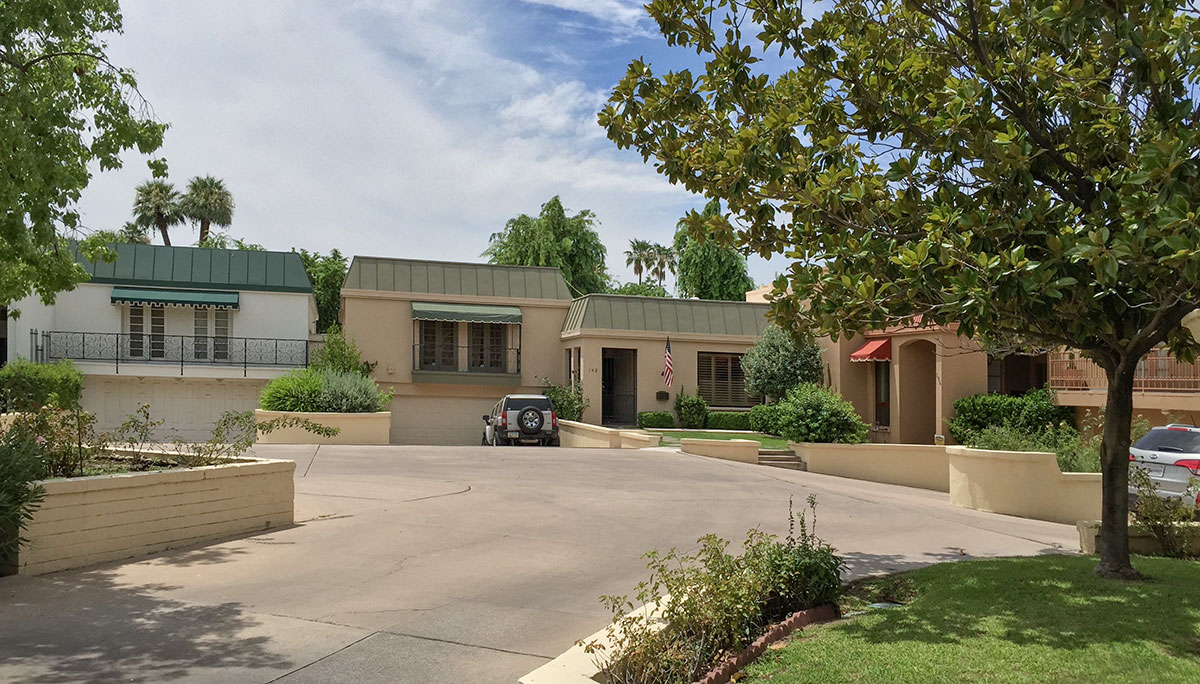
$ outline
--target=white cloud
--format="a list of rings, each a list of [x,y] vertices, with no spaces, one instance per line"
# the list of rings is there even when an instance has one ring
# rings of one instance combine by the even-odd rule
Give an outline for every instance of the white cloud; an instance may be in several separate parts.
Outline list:
[[[653,22],[644,8],[644,0],[521,0],[529,4],[541,5],[583,14],[591,19],[602,23],[608,30],[627,34],[631,36],[643,36],[652,35]]]
[[[668,183],[634,152],[620,151],[604,139],[594,116],[605,96],[576,80],[558,80],[500,54],[479,8],[460,3],[415,2],[407,4],[291,2],[162,3],[147,0],[123,2],[126,33],[111,40],[110,57],[138,72],[140,86],[161,119],[172,123],[162,152],[170,162],[171,180],[181,187],[192,175],[211,174],[225,179],[238,201],[232,233],[274,248],[341,249],[344,253],[476,261],[489,236],[517,213],[535,213],[542,202],[557,193],[570,210],[591,209],[598,215],[612,271],[629,278],[620,254],[633,236],[669,242],[678,215],[702,202]],[[141,158],[130,155],[124,170],[98,174],[81,201],[85,225],[95,229],[118,226],[128,219],[134,186],[149,175]],[[176,244],[195,239],[186,227],[175,228]]]

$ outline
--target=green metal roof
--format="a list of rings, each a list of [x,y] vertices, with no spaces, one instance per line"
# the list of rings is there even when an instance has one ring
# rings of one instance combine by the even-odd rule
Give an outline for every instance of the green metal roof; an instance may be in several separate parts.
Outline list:
[[[543,267],[503,266],[486,264],[428,261],[354,256],[343,287],[349,289],[453,295],[568,300],[572,298],[561,272],[557,268]]]
[[[311,293],[312,287],[298,253],[289,252],[255,251],[131,244],[112,244],[111,248],[118,254],[114,262],[92,262],[84,258],[76,247],[75,258],[91,275],[90,282],[138,286],[236,291],[242,290]]]
[[[233,292],[148,288],[134,288],[118,286],[113,288],[111,298],[112,303],[122,302],[138,304],[151,303],[180,306],[208,306],[237,309],[239,304],[239,293]]]
[[[506,306],[495,306],[472,304],[440,303],[414,302],[412,306],[412,318],[416,320],[446,321],[484,323],[521,323],[522,317],[520,309],[516,307]]]
[[[693,333],[721,335],[758,336],[768,323],[766,317],[770,305],[755,303],[592,294],[574,300],[567,314],[562,331],[565,333],[588,329],[637,330],[670,333]]]

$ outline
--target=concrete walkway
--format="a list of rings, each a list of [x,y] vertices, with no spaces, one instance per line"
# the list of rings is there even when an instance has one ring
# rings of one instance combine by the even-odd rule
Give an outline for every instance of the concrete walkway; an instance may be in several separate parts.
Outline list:
[[[512,682],[608,622],[597,596],[631,592],[645,573],[641,554],[650,548],[692,548],[697,537],[711,531],[738,542],[750,527],[784,533],[789,496],[801,507],[809,493],[818,498],[818,533],[843,552],[856,576],[969,557],[1068,552],[1078,543],[1072,527],[953,508],[942,494],[665,452],[527,448],[413,447],[261,447],[259,455],[297,460],[296,526],[214,545],[174,551],[137,561],[45,576],[0,578],[0,682],[158,681],[237,682]]]

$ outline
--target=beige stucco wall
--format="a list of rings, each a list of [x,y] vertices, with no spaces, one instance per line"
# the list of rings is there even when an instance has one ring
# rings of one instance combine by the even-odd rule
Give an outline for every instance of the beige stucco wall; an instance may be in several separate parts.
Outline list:
[[[164,441],[179,439],[190,441],[206,441],[211,438],[214,424],[226,411],[248,411],[255,408],[260,393],[267,380],[235,378],[221,379],[185,377],[148,377],[129,375],[106,376],[85,374],[81,406],[97,416],[97,430],[113,431],[143,404],[149,404],[151,419],[164,421],[155,431],[155,438]]]
[[[792,450],[806,465],[808,472],[949,492],[948,457],[944,446],[899,444],[834,444],[790,443]]]
[[[152,553],[163,550],[264,530],[293,523],[294,461],[248,460],[238,463],[174,471],[124,474],[45,481],[46,497],[24,533],[30,543],[19,551],[19,573],[35,575]]]
[[[659,445],[662,436],[639,431],[608,428],[582,422],[559,420],[560,446],[579,448],[619,448],[632,449],[654,447]]]
[[[1135,523],[1129,527],[1129,545],[1131,553],[1146,555],[1160,555],[1162,551],[1161,545],[1148,529]],[[1080,521],[1075,524],[1080,537],[1080,549],[1083,554],[1095,555],[1100,542],[1100,521]],[[1200,522],[1180,523],[1177,532],[1183,542],[1185,552],[1194,556],[1200,556]]]
[[[383,387],[392,389],[390,442],[400,444],[472,445],[480,443],[483,425],[480,417],[489,411],[497,400],[508,394],[541,392],[545,383],[560,384],[565,382],[565,359],[559,335],[570,301],[554,300],[342,290],[342,327],[359,347],[364,359],[377,363],[373,376]],[[462,373],[419,376],[414,383],[413,363],[414,325],[411,314],[413,301],[518,306],[523,314],[520,328],[521,370],[519,378]],[[510,344],[516,347],[517,333],[510,329]],[[460,330],[460,345],[465,343]]]
[[[720,459],[754,464],[758,464],[758,452],[761,445],[758,441],[741,439],[721,440],[684,438],[680,440],[680,450],[686,453]]]
[[[1100,519],[1101,510],[1101,475],[1097,473],[1060,473],[1054,454],[1034,452],[1011,452],[974,449],[948,446],[951,503],[967,508],[1069,524],[1082,520]]]
[[[389,443],[392,414],[388,412],[360,413],[340,413],[318,412],[307,413],[272,411],[254,409],[255,423],[261,423],[289,416],[306,419],[317,424],[338,429],[338,434],[331,436],[322,436],[299,427],[287,427],[259,434],[256,441],[266,444],[329,444],[352,445],[376,445]]]
[[[634,349],[637,353],[636,396],[637,412],[652,411],[674,412],[674,398],[681,390],[693,395],[697,389],[697,361],[699,352],[731,353],[744,354],[755,342],[757,338],[719,335],[705,336],[679,333],[671,335],[674,382],[671,388],[666,387],[663,375],[666,334],[657,332],[588,330],[563,337],[561,348],[578,347],[581,351],[581,366],[580,373],[583,390],[588,406],[583,415],[583,422],[601,424],[602,404],[602,349]],[[659,391],[668,392],[668,399],[660,402],[656,396]],[[560,365],[565,366],[563,352],[559,350]]]

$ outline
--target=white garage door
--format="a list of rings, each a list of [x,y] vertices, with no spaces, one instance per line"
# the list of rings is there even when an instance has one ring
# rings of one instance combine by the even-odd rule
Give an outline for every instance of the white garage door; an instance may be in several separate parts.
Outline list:
[[[205,441],[211,437],[213,425],[225,411],[252,411],[265,381],[233,379],[219,380],[187,378],[123,378],[86,376],[82,403],[85,409],[96,414],[99,431],[112,431],[143,404],[150,404],[151,419],[164,421],[155,437],[161,440],[182,439],[188,441]]]

